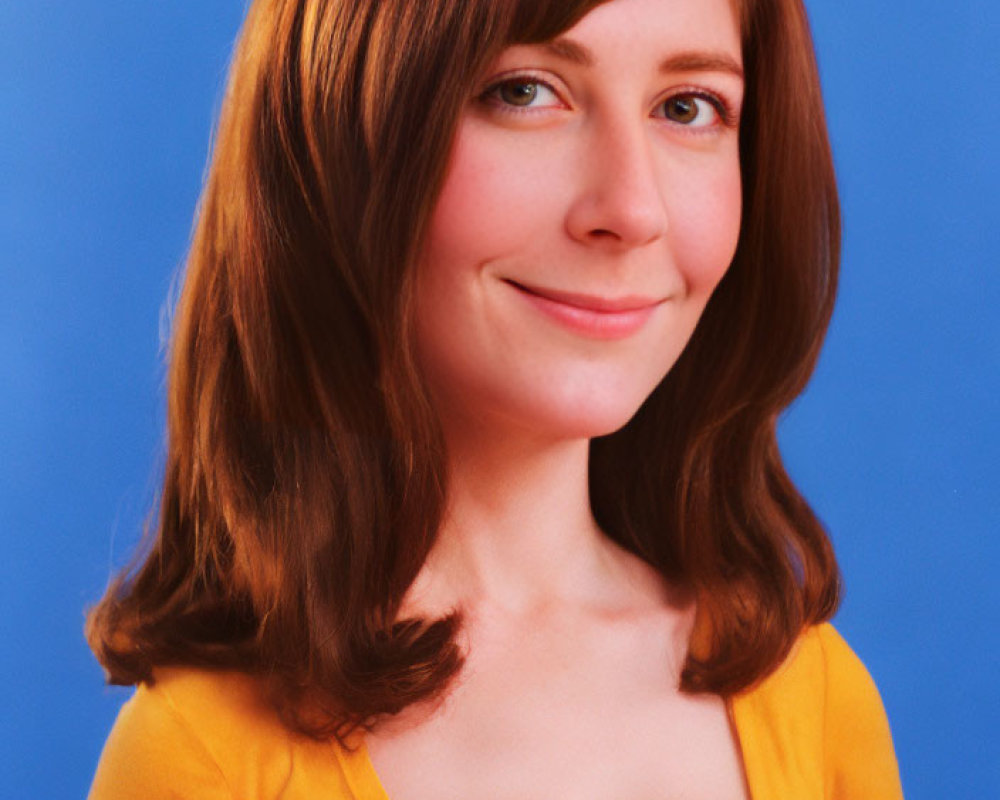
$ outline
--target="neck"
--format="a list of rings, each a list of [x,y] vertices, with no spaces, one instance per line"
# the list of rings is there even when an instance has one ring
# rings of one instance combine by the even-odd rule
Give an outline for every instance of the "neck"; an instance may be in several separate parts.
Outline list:
[[[526,614],[565,608],[590,609],[619,607],[636,601],[636,591],[649,592],[649,574],[642,589],[635,586],[637,561],[604,535],[597,526],[590,509],[588,479],[589,440],[543,441],[526,437],[451,437],[448,442],[449,466],[448,499],[445,516],[436,541],[403,606],[440,613],[452,608],[478,613]]]

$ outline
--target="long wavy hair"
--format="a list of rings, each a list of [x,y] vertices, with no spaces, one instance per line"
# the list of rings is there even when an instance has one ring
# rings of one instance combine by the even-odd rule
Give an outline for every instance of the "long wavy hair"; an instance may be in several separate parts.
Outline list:
[[[163,487],[143,549],[88,615],[87,639],[114,684],[152,681],[154,667],[171,664],[232,668],[261,676],[289,726],[312,735],[344,738],[417,701],[438,697],[463,665],[456,639],[462,611],[437,619],[398,619],[401,601],[434,543],[448,486],[442,435],[413,355],[412,274],[428,219],[441,186],[457,122],[480,72],[509,44],[545,41],[567,30],[600,0],[254,0],[236,49],[174,323],[169,353],[167,449]],[[593,513],[606,534],[699,597],[698,635],[683,670],[681,689],[727,695],[747,688],[781,663],[804,626],[829,618],[837,604],[839,578],[829,539],[783,469],[775,434],[777,416],[806,385],[833,309],[839,241],[838,201],[811,38],[801,0],[739,1],[747,83],[740,139],[744,210],[737,253],[679,361],[624,428],[591,444],[590,491]]]

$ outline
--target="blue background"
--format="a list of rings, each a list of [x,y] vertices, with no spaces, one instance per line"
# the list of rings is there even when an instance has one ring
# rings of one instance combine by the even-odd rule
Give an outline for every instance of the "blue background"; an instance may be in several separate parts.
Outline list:
[[[998,583],[1000,515],[1000,319],[999,218],[1000,6],[991,0],[880,2],[873,0],[810,1],[842,194],[845,226],[842,292],[816,379],[782,424],[781,440],[792,473],[832,532],[846,579],[847,596],[835,622],[874,673],[890,716],[908,798],[1000,798]],[[82,797],[124,691],[108,689],[82,638],[83,607],[99,598],[110,574],[130,553],[155,493],[163,426],[161,320],[173,278],[183,260],[231,47],[243,13],[242,2],[36,0],[5,4],[0,13],[0,532],[1,785],[9,798]]]

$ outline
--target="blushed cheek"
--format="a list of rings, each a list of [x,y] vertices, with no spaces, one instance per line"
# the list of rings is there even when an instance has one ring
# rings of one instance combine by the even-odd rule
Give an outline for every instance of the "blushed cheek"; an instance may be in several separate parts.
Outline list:
[[[689,294],[693,295],[710,294],[725,274],[734,256],[740,232],[742,205],[741,184],[738,170],[729,170],[717,177],[679,207],[671,219],[674,235],[675,258],[683,273]]]
[[[544,188],[530,169],[507,148],[498,147],[496,142],[473,125],[470,130],[460,130],[454,147],[443,187],[433,211],[428,230],[425,253],[432,263],[462,264],[465,268],[508,254],[524,244],[528,232],[538,220],[531,210],[542,203],[538,195]]]
[[[475,249],[475,244],[487,232],[483,223],[485,215],[483,189],[484,179],[483,170],[474,168],[468,159],[453,159],[440,195],[432,212],[425,245],[425,268],[454,260],[462,260],[463,255]]]

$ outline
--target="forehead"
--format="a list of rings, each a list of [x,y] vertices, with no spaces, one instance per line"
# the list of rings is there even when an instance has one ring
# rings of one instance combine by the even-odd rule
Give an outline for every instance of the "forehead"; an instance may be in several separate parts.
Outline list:
[[[741,74],[742,50],[742,31],[741,16],[746,4],[740,0],[580,0],[554,0],[526,0],[534,5],[526,12],[523,2],[507,38],[507,46],[522,44],[544,44],[548,51],[587,67],[591,66],[616,68],[642,61],[645,57],[662,58],[670,55],[702,53],[720,57],[735,67],[734,71]]]
[[[649,68],[660,74],[679,72],[720,72],[743,80],[741,29],[737,15],[733,12],[733,0],[609,0],[591,6],[569,27],[547,39],[510,44],[505,50],[507,55],[541,52],[590,71],[622,77]]]
[[[621,4],[623,0],[518,0],[514,4],[512,17],[506,31],[507,44],[534,43],[553,38],[564,33],[587,15],[603,6]],[[756,0],[725,0],[740,32],[746,31],[751,9]],[[671,13],[669,0],[665,0],[652,9],[653,13],[665,11]]]
[[[631,51],[640,45],[672,50],[701,47],[739,52],[741,33],[738,14],[734,10],[734,0],[609,0],[594,7],[565,32],[567,36],[588,38],[597,41],[617,40],[625,51]]]

